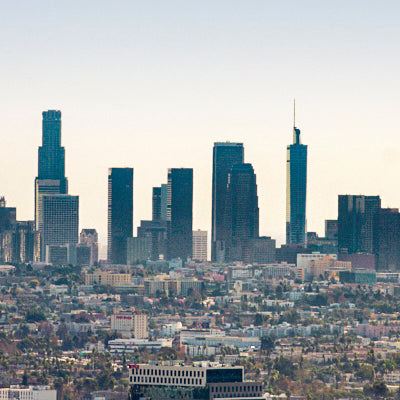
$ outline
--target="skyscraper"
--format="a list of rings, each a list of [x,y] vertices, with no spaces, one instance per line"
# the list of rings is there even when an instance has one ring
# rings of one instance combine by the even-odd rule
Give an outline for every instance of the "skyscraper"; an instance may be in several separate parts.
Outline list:
[[[155,221],[161,220],[161,212],[162,194],[161,187],[153,187],[152,194],[152,220]]]
[[[216,261],[220,262],[224,261],[225,255],[225,244],[226,238],[225,225],[224,221],[227,191],[228,176],[233,166],[244,162],[244,149],[242,143],[219,142],[214,143],[213,154],[212,198],[212,232],[211,245],[212,243],[211,255],[212,261]]]
[[[168,205],[167,209],[168,231],[168,259],[181,258],[184,262],[188,258],[192,258],[192,228],[193,206],[193,169],[185,168],[173,168],[168,170]]]
[[[133,168],[110,168],[108,176],[108,261],[117,264],[126,264],[127,260],[127,238],[133,236]]]
[[[376,213],[374,221],[374,252],[376,259],[376,270],[385,270],[398,271],[400,268],[400,214],[398,209],[392,209],[389,208],[385,209],[381,209]]]
[[[65,151],[61,144],[61,111],[55,110],[49,110],[42,113],[42,145],[38,150],[38,175],[35,181],[35,213],[36,229],[39,230],[38,223],[41,211],[40,196],[43,194],[68,194],[68,182],[65,176]]]
[[[68,244],[75,245],[78,243],[79,213],[79,197],[62,194],[57,194],[55,195],[41,195],[42,209],[39,222],[39,229],[41,237],[41,241],[42,249],[45,250],[47,246],[67,245]]]
[[[372,254],[374,250],[373,240],[374,232],[374,221],[376,214],[380,211],[381,201],[379,196],[349,195],[338,195],[338,244],[339,252],[346,252],[350,254],[357,253],[368,253]]]
[[[225,224],[226,255],[227,261],[249,261],[251,258],[252,239],[258,238],[259,234],[259,214],[256,175],[251,164],[235,164],[232,168],[228,178],[227,197],[224,220]]]
[[[293,129],[293,143],[287,147],[287,165],[286,222],[286,244],[295,244],[306,245],[306,200],[307,178],[307,145],[301,144],[300,137],[300,130],[294,126]]]

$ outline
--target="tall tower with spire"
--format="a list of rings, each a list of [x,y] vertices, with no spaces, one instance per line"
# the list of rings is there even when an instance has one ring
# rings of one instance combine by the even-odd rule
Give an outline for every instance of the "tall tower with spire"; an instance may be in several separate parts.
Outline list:
[[[307,145],[301,144],[300,131],[296,126],[295,115],[295,102],[294,104],[293,143],[287,146],[287,177],[286,200],[286,244],[295,244],[306,245],[306,203],[307,181]]]

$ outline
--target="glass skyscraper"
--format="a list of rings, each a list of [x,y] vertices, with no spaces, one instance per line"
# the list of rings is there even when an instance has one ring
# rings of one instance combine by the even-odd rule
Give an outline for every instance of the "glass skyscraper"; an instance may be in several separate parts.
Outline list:
[[[217,262],[223,262],[225,258],[226,232],[226,225],[224,221],[225,215],[225,210],[227,199],[227,194],[228,176],[231,171],[233,166],[244,162],[244,149],[242,143],[220,142],[214,143],[213,154],[212,199],[212,231],[211,246],[212,244],[211,255],[212,261]]]
[[[293,144],[287,146],[287,182],[286,205],[286,244],[295,244],[306,245],[306,202],[307,180],[307,145],[301,144],[300,137],[300,130],[294,126],[293,129]]]
[[[247,261],[251,259],[251,255],[252,239],[258,238],[259,234],[259,214],[256,176],[253,168],[251,164],[235,164],[232,168],[228,178],[227,193],[227,197],[224,221],[225,225],[226,255],[226,261]]]
[[[133,236],[133,168],[110,168],[108,175],[108,261],[115,264],[127,264],[127,239]]]
[[[36,229],[39,230],[39,220],[41,220],[42,205],[41,204],[41,195],[46,194],[68,194],[68,181],[65,175],[65,150],[61,145],[61,111],[57,110],[49,110],[42,113],[42,145],[38,150],[38,174],[35,180],[35,217]]]
[[[68,196],[68,181],[65,175],[65,149],[61,145],[61,111],[57,110],[49,110],[42,113],[42,145],[38,150],[38,174],[35,180],[35,222],[36,230],[40,232],[41,254],[41,259],[44,260],[46,256],[46,246],[51,245],[78,244],[79,198],[76,196]]]
[[[167,210],[168,232],[168,259],[180,258],[184,261],[192,257],[192,244],[193,232],[192,228],[193,222],[193,169],[189,168],[173,168],[168,170]]]

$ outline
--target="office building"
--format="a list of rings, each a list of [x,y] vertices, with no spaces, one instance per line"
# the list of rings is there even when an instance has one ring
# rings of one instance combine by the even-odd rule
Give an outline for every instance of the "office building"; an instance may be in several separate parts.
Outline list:
[[[380,211],[381,203],[380,196],[348,195],[338,195],[338,248],[340,252],[351,254],[356,253],[366,253],[373,254],[374,249],[373,242],[374,231],[373,227],[376,214]]]
[[[250,255],[249,262],[257,264],[266,264],[275,262],[276,258],[276,241],[270,237],[259,237],[257,238],[253,238],[250,242],[250,251],[251,251]]]
[[[207,246],[208,238],[207,231],[203,231],[199,229],[200,230],[193,231],[193,250],[192,259],[196,261],[207,261]]]
[[[192,364],[191,366],[171,363],[133,364],[129,365],[130,371],[129,379],[131,386],[131,398],[134,400],[144,397],[158,399],[165,398],[186,398],[206,400],[220,398],[238,398],[259,400],[262,395],[262,384],[257,382],[247,381],[244,380],[244,371],[242,366],[236,366],[220,365],[208,362]]]
[[[328,240],[336,240],[337,242],[338,236],[338,220],[325,220],[325,238]]]
[[[193,208],[193,169],[185,168],[173,168],[168,170],[168,200],[167,209],[168,231],[168,259],[173,259],[180,258],[184,261],[192,257],[192,230]]]
[[[375,216],[374,225],[374,252],[376,259],[376,270],[383,270],[398,271],[400,268],[400,214],[398,209],[393,209],[388,208],[384,209],[380,209]]]
[[[133,236],[133,168],[110,168],[108,176],[108,262],[115,264],[126,264],[127,260],[127,239]]]
[[[148,339],[148,322],[147,315],[142,313],[123,312],[114,313],[111,317],[111,330],[124,333],[136,339]]]
[[[41,195],[50,194],[68,194],[68,182],[65,176],[65,149],[61,145],[61,111],[55,110],[49,110],[42,113],[42,145],[38,150],[38,174],[35,180],[35,212],[36,230],[40,231],[39,222],[42,219],[41,214],[42,210],[41,201]]]
[[[7,207],[6,205],[6,201],[4,197],[0,197],[0,233],[7,231],[13,230],[15,228],[16,222],[16,208],[14,207]]]
[[[42,211],[41,209],[39,224],[41,247],[43,254],[45,255],[46,246],[71,244],[75,245],[78,243],[79,227],[79,197],[62,194],[56,195],[41,195]]]
[[[227,193],[228,177],[233,166],[237,164],[243,164],[244,160],[244,148],[242,143],[218,142],[214,143],[213,152],[212,193],[212,226],[211,249],[211,259],[215,262],[223,262],[225,258],[226,227],[225,218],[225,209],[227,201]]]
[[[107,286],[108,285],[113,287],[124,286],[129,286],[131,283],[131,274],[127,273],[115,273],[108,271],[96,270],[92,273],[84,273],[84,279],[85,285],[103,285]]]
[[[240,261],[251,262],[251,240],[259,237],[259,214],[256,176],[253,168],[251,164],[235,164],[232,168],[228,178],[227,197],[224,220],[225,224],[226,256],[226,261]]]
[[[86,228],[81,230],[79,240],[79,244],[82,245],[88,246],[90,249],[90,266],[96,265],[98,262],[98,234],[96,230],[97,229],[92,229]]]
[[[17,247],[16,250],[16,258],[14,262],[21,263],[36,262],[40,262],[40,234],[35,228],[35,221],[17,221],[15,233],[16,237],[15,242]]]
[[[287,168],[286,209],[286,244],[298,244],[304,246],[306,245],[306,203],[307,181],[307,145],[301,144],[300,135],[300,130],[295,125],[293,128],[293,143],[287,147]]]
[[[149,253],[146,258],[147,259],[155,260],[164,259],[167,257],[167,221],[161,220],[151,221],[141,221],[140,225],[137,229],[137,235],[139,239],[145,239],[150,242],[149,247],[150,245]]]
[[[132,265],[145,262],[146,260],[151,259],[151,255],[152,237],[132,237],[127,239],[127,264]]]
[[[161,187],[153,187],[152,194],[152,220],[155,221],[161,220],[161,210],[162,196]]]
[[[15,385],[13,385],[8,388],[0,388],[0,400],[16,399],[27,400],[57,400],[57,390],[50,389],[50,386],[36,386],[22,387]]]

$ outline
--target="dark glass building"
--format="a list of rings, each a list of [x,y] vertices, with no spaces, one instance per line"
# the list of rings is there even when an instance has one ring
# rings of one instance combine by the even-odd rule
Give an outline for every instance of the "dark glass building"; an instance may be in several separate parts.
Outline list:
[[[155,221],[161,220],[161,211],[162,205],[161,207],[162,201],[162,194],[161,187],[153,187],[152,194],[152,220]]]
[[[259,234],[259,214],[256,176],[253,168],[251,164],[235,164],[232,168],[228,178],[227,193],[227,200],[225,210],[226,254],[226,261],[243,261],[248,262],[251,258],[251,253],[252,239],[258,238]]]
[[[68,194],[68,182],[65,176],[65,149],[61,145],[61,111],[55,110],[49,110],[42,113],[42,145],[38,150],[38,175],[35,181],[35,220],[38,222],[40,210],[39,198],[41,194]]]
[[[376,270],[385,270],[396,271],[400,270],[400,214],[398,209],[392,209],[388,208],[386,209],[380,209],[378,213],[376,213],[374,223],[374,251],[376,262]]]
[[[293,144],[287,146],[287,188],[286,211],[286,244],[295,244],[306,245],[306,202],[307,180],[307,145],[301,144],[300,137],[300,130],[294,126],[293,131]]]
[[[168,202],[167,209],[168,231],[168,259],[181,258],[184,262],[188,258],[192,258],[192,241],[193,197],[193,169],[185,168],[173,168],[168,170]]]
[[[214,143],[213,154],[212,198],[212,231],[211,246],[212,244],[211,255],[212,261],[217,262],[223,262],[225,258],[226,225],[224,221],[226,203],[228,176],[233,166],[244,162],[244,149],[242,143],[218,142]]]
[[[108,261],[115,264],[126,264],[127,260],[127,239],[133,236],[133,168],[110,168],[108,175]]]
[[[379,211],[381,206],[381,201],[379,196],[349,195],[338,195],[338,251],[350,254],[357,253],[368,253],[372,254],[374,251],[374,220],[376,215]]]

